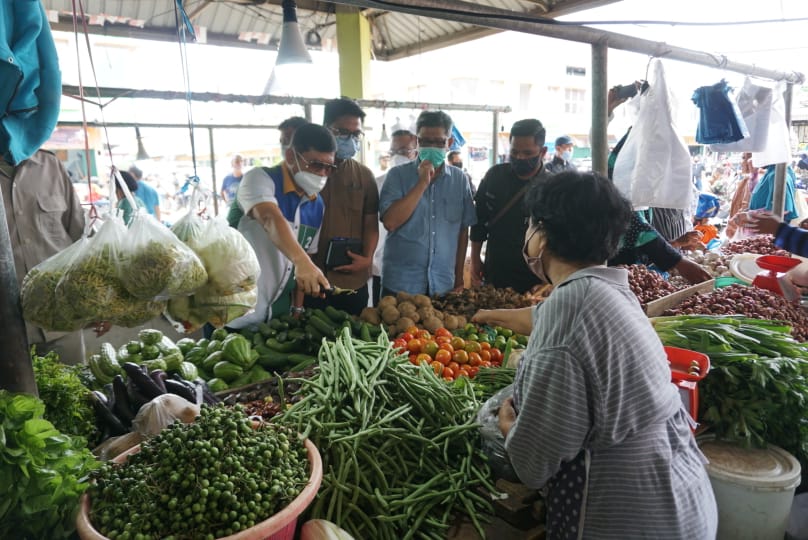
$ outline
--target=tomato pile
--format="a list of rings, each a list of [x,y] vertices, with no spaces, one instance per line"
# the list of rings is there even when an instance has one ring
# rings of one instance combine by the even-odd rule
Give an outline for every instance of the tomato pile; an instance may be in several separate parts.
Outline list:
[[[433,335],[429,332],[413,326],[397,336],[393,343],[393,347],[408,351],[410,362],[416,365],[423,363],[428,363],[437,375],[444,378],[447,382],[452,381],[459,377],[474,378],[481,367],[501,366],[503,362],[503,351],[484,340],[480,341],[468,339],[454,335],[448,330],[444,328],[438,328]]]

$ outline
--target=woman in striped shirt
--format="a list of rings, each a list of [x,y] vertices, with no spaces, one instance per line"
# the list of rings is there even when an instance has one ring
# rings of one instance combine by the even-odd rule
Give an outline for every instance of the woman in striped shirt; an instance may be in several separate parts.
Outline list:
[[[531,334],[515,379],[513,399],[505,402],[499,412],[500,427],[506,438],[506,449],[520,481],[532,488],[545,488],[548,539],[596,538],[715,539],[717,524],[716,505],[702,456],[691,431],[691,421],[671,380],[665,351],[628,284],[627,270],[607,267],[603,263],[613,255],[631,217],[631,207],[609,180],[597,174],[562,173],[537,184],[527,196],[531,221],[523,252],[530,268],[543,280],[555,286],[552,295],[537,307],[518,310],[481,310],[473,320]]]

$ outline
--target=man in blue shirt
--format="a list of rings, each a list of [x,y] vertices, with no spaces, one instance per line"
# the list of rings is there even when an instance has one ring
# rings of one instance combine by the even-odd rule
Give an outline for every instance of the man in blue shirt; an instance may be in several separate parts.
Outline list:
[[[382,223],[388,232],[384,252],[382,274],[382,296],[402,291],[412,294],[442,294],[454,289],[463,287],[463,271],[468,240],[468,227],[476,223],[476,216],[470,187],[462,170],[445,163],[446,154],[452,143],[452,119],[443,111],[423,111],[415,122],[419,156],[417,160],[390,169],[382,189],[379,206]]]
[[[146,182],[143,178],[143,172],[136,166],[132,164],[128,172],[138,181],[138,197],[143,203],[147,211],[159,221],[161,221],[161,215],[159,206],[160,200],[157,190]]]
[[[228,204],[232,203],[236,198],[236,194],[239,184],[243,177],[243,157],[240,155],[236,155],[231,159],[232,173],[227,175],[223,180],[220,194],[224,202]]]

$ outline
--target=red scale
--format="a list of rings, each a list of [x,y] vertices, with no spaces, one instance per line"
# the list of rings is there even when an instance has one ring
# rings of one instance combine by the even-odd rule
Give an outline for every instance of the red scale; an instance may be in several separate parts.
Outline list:
[[[755,261],[758,266],[763,269],[753,280],[752,285],[759,288],[769,290],[788,299],[792,299],[790,294],[785,294],[781,284],[785,282],[784,278],[786,273],[799,265],[802,261],[796,258],[770,255],[758,257]]]

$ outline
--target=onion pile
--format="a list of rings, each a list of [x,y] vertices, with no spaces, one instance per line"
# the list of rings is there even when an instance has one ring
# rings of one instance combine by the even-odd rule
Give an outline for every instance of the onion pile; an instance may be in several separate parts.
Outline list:
[[[731,242],[721,247],[721,251],[726,255],[746,253],[751,253],[763,255],[767,255],[790,256],[790,253],[775,246],[773,242],[774,238],[772,235],[761,235],[742,240]]]
[[[792,336],[800,342],[808,342],[808,315],[805,310],[789,302],[785,298],[770,291],[763,289],[738,285],[732,285],[706,294],[698,294],[686,299],[679,305],[665,312],[664,315],[702,314],[707,315],[743,315],[750,318],[774,320],[781,320],[792,326]]]
[[[673,293],[677,290],[674,286],[663,278],[660,274],[649,269],[643,265],[631,265],[623,267],[629,271],[629,286],[640,302],[643,305]]]

